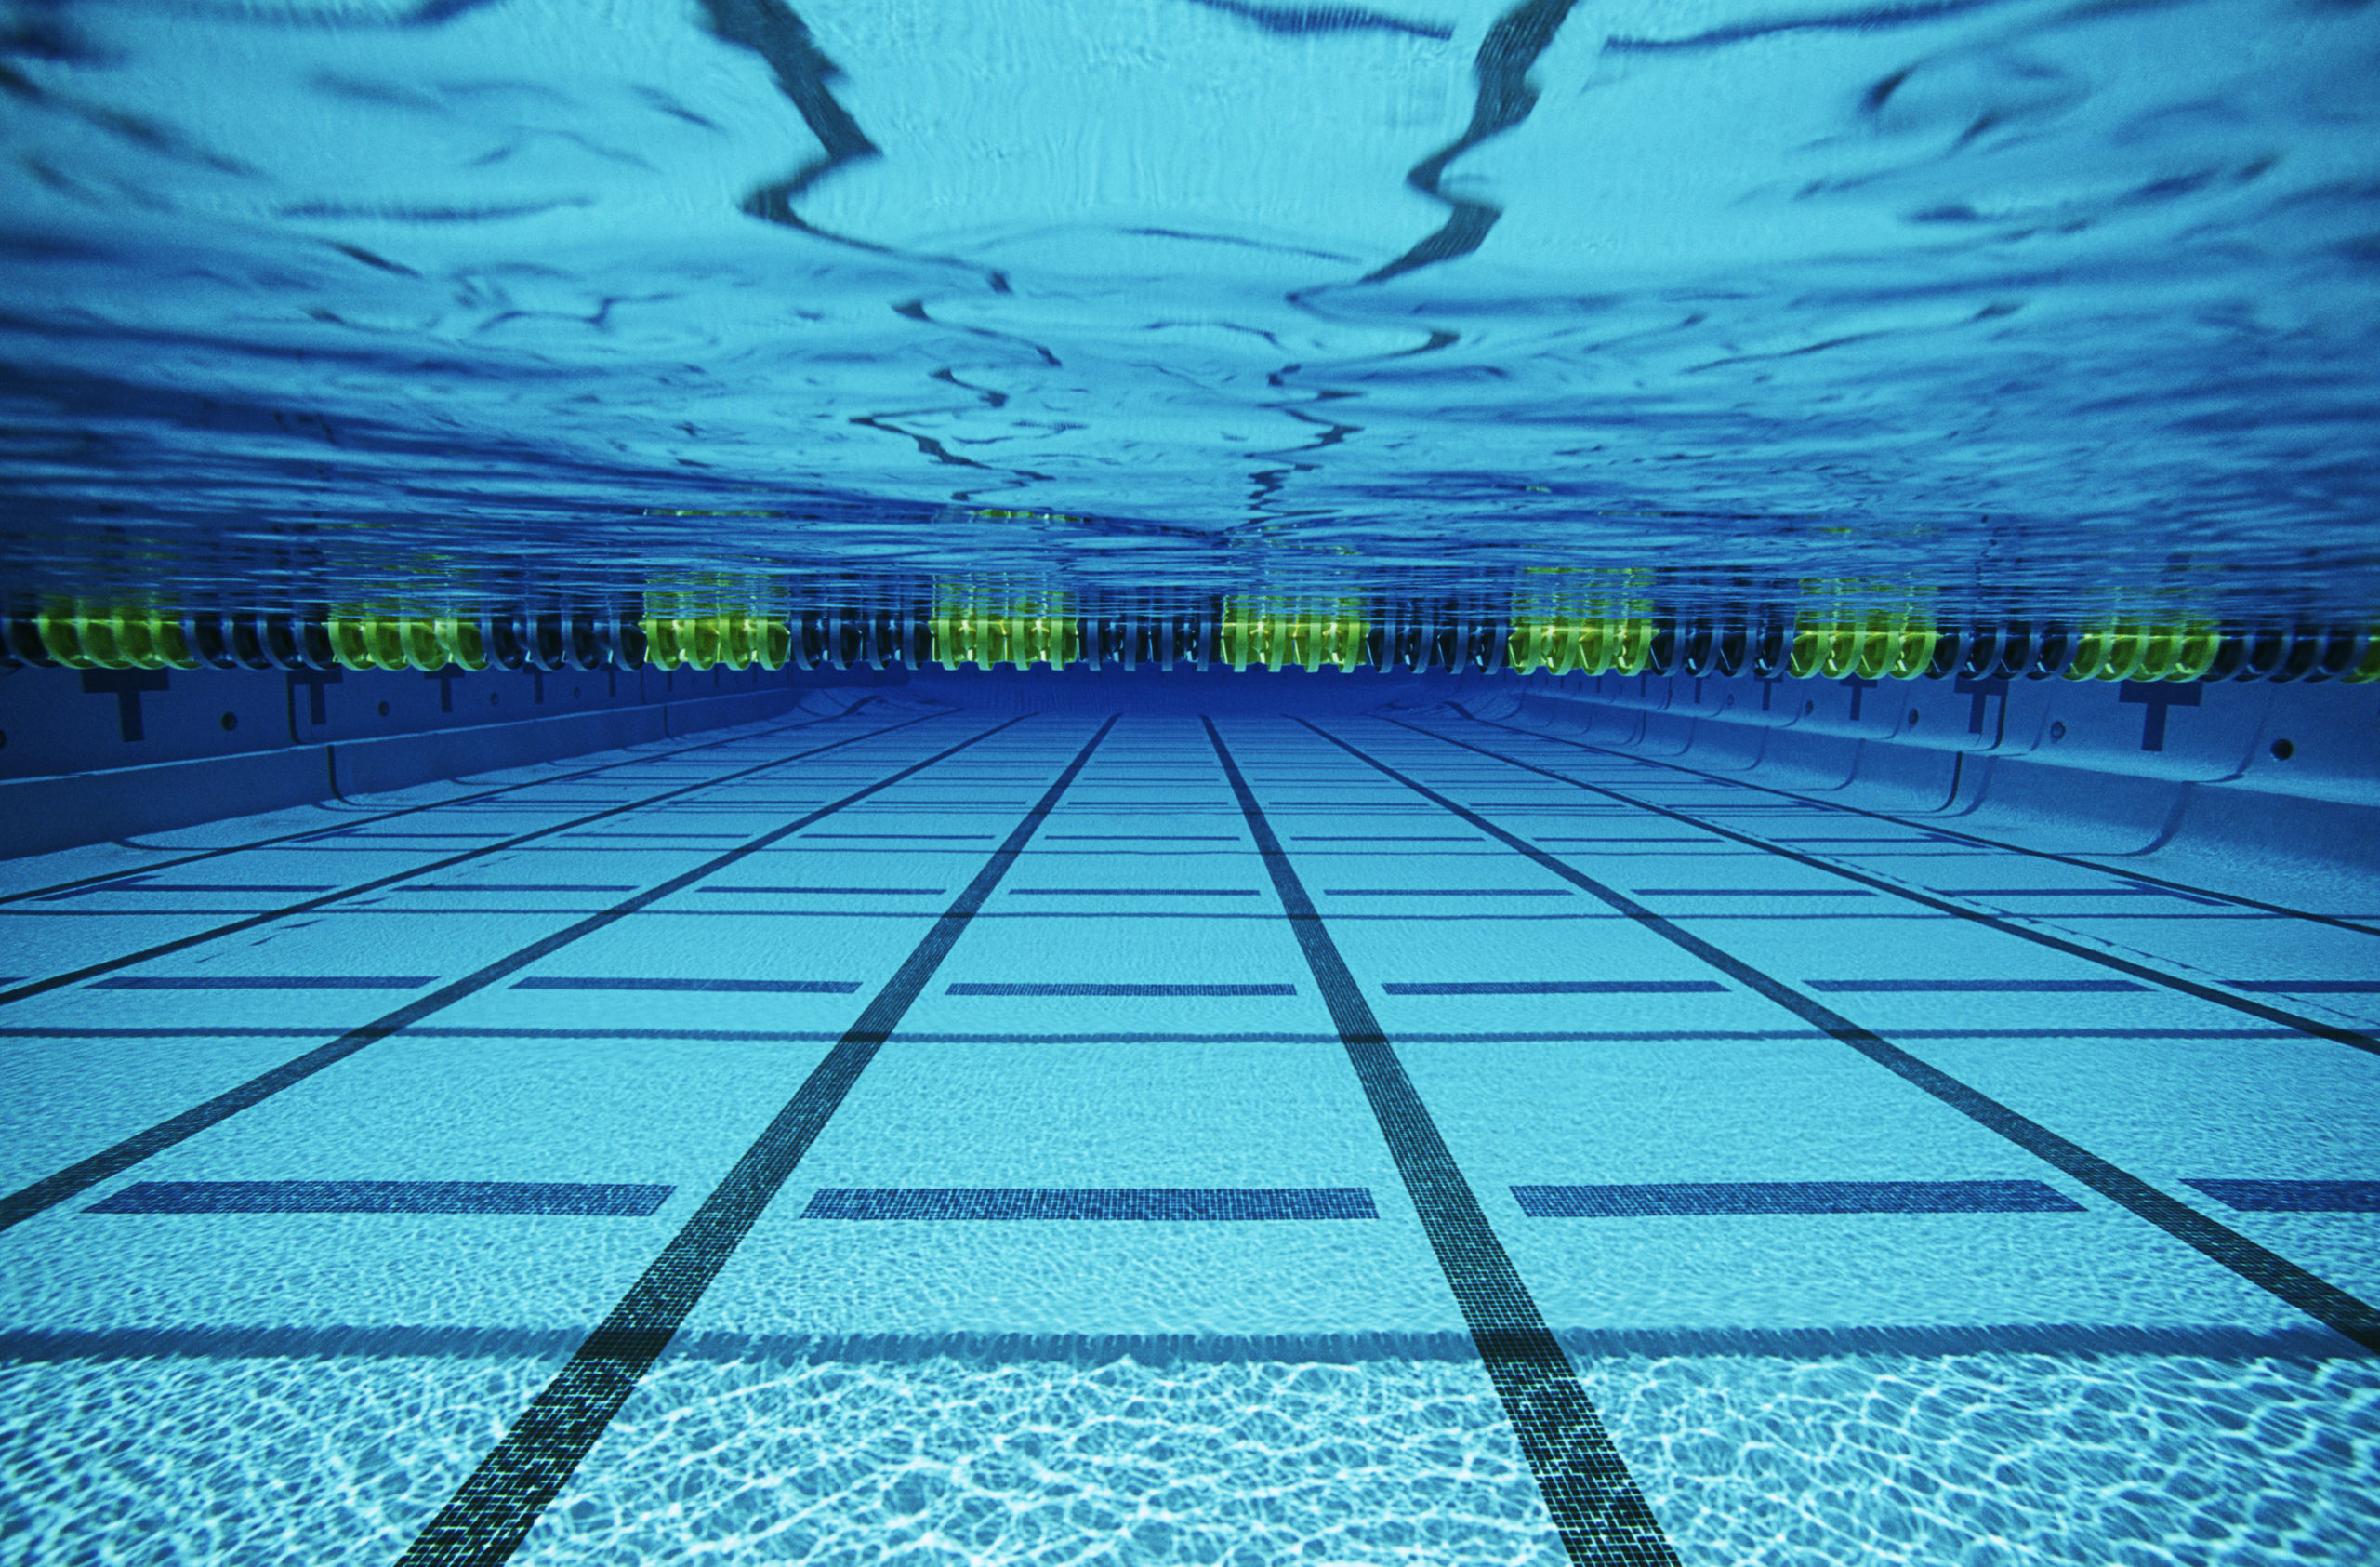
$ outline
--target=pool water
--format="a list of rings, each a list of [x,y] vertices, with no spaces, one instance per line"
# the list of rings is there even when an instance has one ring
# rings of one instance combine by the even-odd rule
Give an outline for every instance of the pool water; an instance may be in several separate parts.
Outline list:
[[[1311,699],[1288,714],[1220,676],[1170,701],[983,702],[959,677],[813,695],[785,721],[6,864],[6,1277],[0,1292],[0,1561],[1782,1563],[2368,1563],[2380,1549],[2380,1381],[2370,1298],[2380,1284],[2372,888],[2339,868],[2248,886],[2146,881],[2172,858],[2104,855],[2056,826],[1851,810],[1805,788],[1609,741],[1543,704]]]

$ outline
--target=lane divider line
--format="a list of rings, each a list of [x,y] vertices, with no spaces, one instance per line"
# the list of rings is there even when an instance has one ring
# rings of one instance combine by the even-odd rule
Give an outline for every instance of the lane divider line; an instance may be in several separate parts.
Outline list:
[[[870,696],[842,712],[785,724],[756,734],[741,734],[566,773],[556,774],[478,792],[343,820],[329,825],[190,854],[129,870],[87,876],[0,896],[0,906],[56,896],[81,889],[146,877],[186,865],[259,849],[348,833],[364,827],[419,813],[466,806],[527,789],[570,782],[616,769],[675,759],[719,747],[759,740],[848,718],[879,698]]]
[[[2380,1054],[2380,1038],[2245,997],[2086,946],[1937,895],[1634,797],[1547,769],[1393,717],[1380,720],[1434,739],[1774,855],[1792,861],[2135,977],[2296,1031],[2370,1053]]]
[[[651,1266],[521,1415],[402,1556],[398,1567],[496,1567],[508,1561],[667,1347],[1038,830],[1118,720],[1112,714],[1084,746]]]
[[[1352,1065],[1571,1561],[1578,1567],[1678,1567],[1679,1560],[1566,1355],[1481,1208],[1212,720],[1202,715],[1204,724]]]
[[[2380,928],[2343,917],[2302,910],[2133,870],[2125,870],[2087,858],[2024,846],[1835,801],[1828,801],[1691,767],[1662,759],[1637,755],[1477,716],[1456,703],[1448,704],[1470,722],[1639,764],[1653,766],[1792,801],[1813,807],[1844,813],[1962,842],[1982,848],[2056,862],[2158,887],[2182,896],[2224,901],[2260,911],[2378,936]],[[1963,763],[1966,752],[1953,753]]]
[[[761,772],[947,715],[928,714],[690,784],[457,853],[452,856],[244,918],[113,958],[0,989],[0,1006],[24,1000],[106,974],[242,933],[289,917],[430,874],[496,853],[705,790],[716,788]]]
[[[860,800],[865,799],[1024,720],[1022,714],[758,837],[696,867],[537,940],[463,977],[17,1191],[0,1200],[0,1231],[5,1231],[350,1056],[369,1045],[414,1025],[574,943],[755,854]]]
[[[1485,832],[1657,935],[1822,1030],[1976,1122],[2055,1166],[2245,1280],[2367,1349],[2380,1353],[2380,1308],[2353,1295],[1908,1052],[1455,802],[1302,718],[1293,719],[1317,736]]]

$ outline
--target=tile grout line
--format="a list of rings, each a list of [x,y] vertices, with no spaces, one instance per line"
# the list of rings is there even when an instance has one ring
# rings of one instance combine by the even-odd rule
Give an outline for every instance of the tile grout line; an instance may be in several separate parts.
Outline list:
[[[894,974],[633,1286],[533,1401],[402,1556],[398,1567],[497,1567],[510,1558],[677,1333],[1038,828],[1118,720],[1109,716]]]
[[[2380,1353],[2380,1309],[1986,1095],[1570,866],[1479,815],[1301,718],[1297,722],[1340,749],[1496,838],[1661,937],[1833,1037],[1970,1120],[2035,1155],[2247,1281],[2369,1350]]]
[[[0,1200],[0,1232],[8,1229],[319,1072],[378,1041],[412,1026],[505,977],[843,808],[1025,720],[1022,715],[979,734],[593,915],[582,919],[427,995],[30,1185]]]
[[[830,750],[892,733],[948,714],[930,714],[734,771],[493,843],[397,872],[141,949],[134,952],[0,989],[0,1006],[37,996],[105,974],[332,905],[404,881],[408,881],[576,828],[727,783]]]
[[[210,850],[205,850],[129,870],[78,878],[53,884],[0,895],[0,906],[54,896],[85,888],[130,880],[210,859],[349,832],[356,829],[416,814],[472,805],[523,790],[580,780],[599,774],[654,762],[668,761],[728,745],[765,739],[851,717],[879,697],[870,697],[843,711],[753,734],[738,735],[568,773],[562,773],[464,795]]]
[[[1595,784],[1570,777],[1394,718],[1381,720],[1425,737],[1709,832],[2001,933],[2306,1034],[2370,1053],[2380,1054],[2380,1038],[2243,997],[2122,957],[1964,905],[1936,893],[1902,885],[1881,876],[1836,863]]]
[[[1211,718],[1200,716],[1204,724],[1427,1236],[1516,1435],[1568,1558],[1577,1567],[1676,1567],[1679,1561],[1570,1363],[1500,1242],[1322,921]]]

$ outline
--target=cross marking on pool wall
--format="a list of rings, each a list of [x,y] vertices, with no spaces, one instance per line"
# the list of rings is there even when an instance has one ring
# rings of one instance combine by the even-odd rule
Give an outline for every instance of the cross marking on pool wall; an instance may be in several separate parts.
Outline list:
[[[1960,675],[1953,687],[1958,694],[1966,695],[1972,698],[1969,719],[1968,734],[1981,736],[1983,730],[1987,701],[1996,696],[2002,702],[2002,718],[2004,724],[2006,700],[2010,682],[2004,677],[1980,679]]]
[[[2202,705],[2203,686],[2197,681],[2181,684],[2125,681],[2120,685],[2119,703],[2146,706],[2141,750],[2161,752],[2165,747],[2169,708],[2175,705],[2189,707]]]
[[[1839,683],[1850,691],[1849,719],[1856,721],[1861,717],[1864,692],[1878,685],[1879,682],[1854,674]],[[1979,733],[1979,718],[1977,726]]]
[[[135,670],[90,670],[81,673],[81,690],[86,694],[112,694],[116,697],[121,738],[128,743],[144,739],[145,733],[140,700],[141,692],[167,690],[169,677],[165,671]]]

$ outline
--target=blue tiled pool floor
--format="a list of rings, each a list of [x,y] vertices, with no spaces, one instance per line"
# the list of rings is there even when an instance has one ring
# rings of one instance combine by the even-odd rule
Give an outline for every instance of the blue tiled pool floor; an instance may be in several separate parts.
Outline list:
[[[0,1562],[1038,1562],[2367,1563],[2380,1554],[2380,1090],[2366,935],[2310,922],[2288,938],[2290,973],[2240,960],[2281,916],[1970,847],[1462,716],[972,712],[883,701],[827,724],[762,725],[554,769],[555,781],[143,875],[174,847],[284,838],[328,809],[0,866]]]

